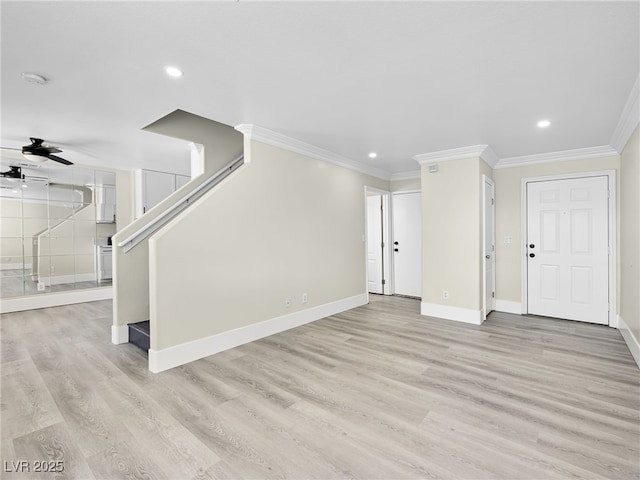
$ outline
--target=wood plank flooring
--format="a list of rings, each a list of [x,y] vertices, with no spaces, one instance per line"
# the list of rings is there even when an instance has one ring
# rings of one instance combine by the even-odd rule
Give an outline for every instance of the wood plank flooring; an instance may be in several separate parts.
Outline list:
[[[1,326],[1,476],[7,479],[47,478],[108,479],[434,479],[640,479],[640,373],[617,329],[554,319],[494,313],[482,327],[419,316],[419,301],[405,298],[372,296],[370,304],[157,375],[147,371],[147,356],[134,346],[110,344],[111,301],[105,301],[2,315]],[[33,472],[36,461],[63,461],[63,473]],[[32,472],[15,472],[24,460]]]

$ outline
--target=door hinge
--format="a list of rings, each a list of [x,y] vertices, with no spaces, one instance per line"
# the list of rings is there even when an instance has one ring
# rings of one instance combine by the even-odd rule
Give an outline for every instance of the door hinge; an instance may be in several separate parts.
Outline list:
[[[381,248],[384,248],[385,245],[383,241],[381,244]]]
[[[495,298],[495,292],[492,292],[492,298]]]
[[[491,201],[491,204],[494,205],[494,199],[492,197]]]
[[[493,244],[492,246],[492,252],[496,251],[495,250],[495,246]]]
[[[382,279],[382,285],[385,285],[386,284],[386,280],[384,279]]]

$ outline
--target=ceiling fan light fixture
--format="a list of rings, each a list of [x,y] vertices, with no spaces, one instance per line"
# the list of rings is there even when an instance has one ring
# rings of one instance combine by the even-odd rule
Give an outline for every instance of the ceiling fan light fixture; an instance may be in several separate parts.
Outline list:
[[[34,163],[42,163],[47,162],[48,158],[43,156],[30,153],[27,153],[23,152],[23,157],[28,160]]]

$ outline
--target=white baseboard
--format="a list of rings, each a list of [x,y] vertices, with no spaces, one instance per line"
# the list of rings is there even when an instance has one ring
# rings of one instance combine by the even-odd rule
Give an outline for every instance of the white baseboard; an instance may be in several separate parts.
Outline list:
[[[0,313],[8,313],[43,308],[73,304],[101,300],[112,299],[113,295],[112,286],[78,290],[66,292],[38,294],[27,296],[2,299],[0,302]]]
[[[112,344],[121,344],[129,342],[129,325],[124,325],[120,326],[112,325],[111,331],[112,335]]]
[[[425,302],[421,302],[421,314],[427,316],[440,318],[478,325],[483,323],[483,319],[482,310],[475,310],[430,303]]]
[[[296,312],[218,334],[159,350],[150,349],[148,353],[149,357],[149,370],[154,373],[158,373],[250,342],[293,328],[366,304],[369,296],[365,293],[319,306]],[[153,318],[150,326],[153,330]]]
[[[522,313],[522,305],[520,302],[516,302],[496,299],[495,306],[495,310],[501,312],[516,314],[521,315]]]
[[[90,273],[78,274],[62,275],[40,276],[38,278],[38,282],[44,283],[45,286],[48,286],[64,284],[81,282],[96,281],[96,275],[94,271]]]
[[[640,344],[638,340],[628,326],[624,320],[622,316],[618,315],[618,328],[624,339],[638,367],[640,367]]]

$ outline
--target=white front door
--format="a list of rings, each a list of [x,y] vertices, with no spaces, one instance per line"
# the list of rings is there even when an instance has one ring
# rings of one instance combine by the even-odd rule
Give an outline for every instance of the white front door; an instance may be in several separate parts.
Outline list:
[[[608,202],[608,180],[606,176],[580,178],[527,183],[527,229],[528,313],[600,324],[609,324],[609,307],[608,303],[609,287],[608,257],[609,253]]]
[[[484,263],[484,317],[495,309],[495,216],[494,193],[494,184],[489,178],[485,177],[483,184],[483,221],[484,239],[483,243]]]
[[[367,270],[368,290],[370,293],[383,294],[383,232],[382,209],[382,195],[369,195],[367,199]]]
[[[422,297],[422,275],[421,242],[422,221],[421,216],[421,195],[418,191],[409,193],[393,193],[393,250],[394,272],[394,285],[396,294],[418,297]]]

